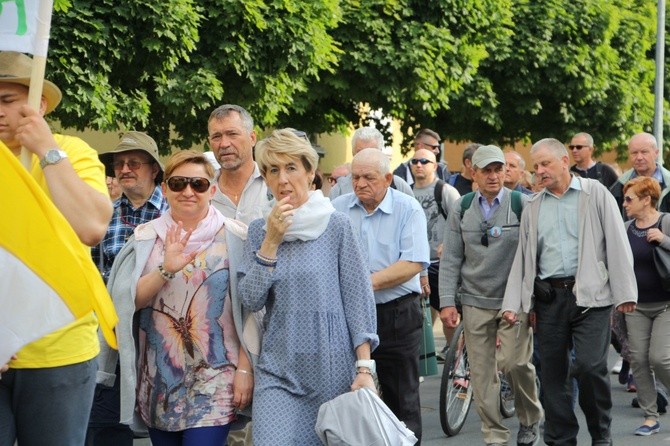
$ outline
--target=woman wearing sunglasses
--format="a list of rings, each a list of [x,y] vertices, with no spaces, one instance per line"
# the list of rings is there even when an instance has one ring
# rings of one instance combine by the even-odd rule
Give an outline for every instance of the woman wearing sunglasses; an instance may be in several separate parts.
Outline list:
[[[336,211],[320,190],[310,191],[319,157],[308,141],[295,135],[290,129],[275,130],[272,135],[257,144],[255,154],[260,170],[275,198],[264,217],[251,222],[242,265],[239,290],[241,302],[253,312],[266,307],[262,348],[257,366],[252,418],[254,446],[277,445],[321,445],[314,429],[320,404],[348,391],[366,387],[374,388],[373,376],[374,366],[369,354],[377,345],[375,304],[367,266],[348,217]]]
[[[139,312],[139,332],[136,339],[119,336],[126,349],[138,342],[137,371],[122,376],[137,376],[137,410],[148,427],[153,445],[223,445],[236,409],[242,409],[250,403],[253,386],[253,371],[249,352],[240,344],[242,322],[241,305],[236,305],[236,263],[241,257],[247,226],[222,216],[210,203],[215,187],[212,181],[214,174],[213,167],[202,153],[189,150],[175,153],[167,160],[162,188],[171,209],[159,218],[137,227],[133,236],[120,253],[110,275],[110,289],[113,295],[120,295],[126,289],[134,304],[129,316],[120,303],[126,324],[121,330],[129,333],[135,307]],[[125,365],[132,367],[135,363],[133,355]],[[125,353],[121,351],[121,363],[123,368]]]
[[[660,184],[654,178],[642,176],[628,181],[623,188],[623,206],[627,214],[632,220],[626,222],[627,234],[630,242],[634,260],[634,268],[638,291],[637,309],[625,315],[631,361],[631,370],[636,385],[638,403],[644,414],[644,423],[635,431],[635,435],[648,436],[660,431],[658,402],[663,396],[658,397],[656,380],[670,389],[670,312],[668,308],[670,304],[670,291],[663,289],[660,277],[654,265],[653,251],[658,248],[670,250],[670,217],[658,211],[656,207],[661,194]]]

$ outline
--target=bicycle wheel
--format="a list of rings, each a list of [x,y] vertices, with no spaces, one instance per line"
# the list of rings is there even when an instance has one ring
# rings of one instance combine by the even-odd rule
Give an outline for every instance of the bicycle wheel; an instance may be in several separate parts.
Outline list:
[[[445,360],[440,387],[440,420],[442,429],[446,435],[451,436],[458,434],[466,420],[472,401],[472,388],[470,380],[470,372],[467,351],[464,340],[463,327],[462,322],[456,329]]]
[[[515,415],[515,407],[514,394],[512,389],[504,373],[498,370],[498,374],[500,382],[500,409],[501,413],[504,418],[509,418]]]

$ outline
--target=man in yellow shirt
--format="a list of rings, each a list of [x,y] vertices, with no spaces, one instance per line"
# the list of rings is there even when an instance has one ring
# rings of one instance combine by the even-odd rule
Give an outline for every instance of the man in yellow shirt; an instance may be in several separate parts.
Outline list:
[[[95,387],[96,357],[99,351],[97,332],[98,323],[92,312],[78,320],[24,347],[9,364],[9,369],[0,376],[0,444],[38,445],[47,443],[51,445],[83,445]],[[27,106],[32,60],[24,54],[6,51],[0,53],[0,150],[9,150],[18,157],[22,147],[32,154],[29,172],[73,228],[82,243],[89,246],[97,244],[104,235],[112,213],[112,208],[107,191],[103,166],[94,150],[81,139],[52,133],[43,117],[58,105],[62,96],[58,86],[45,80],[39,111]]]

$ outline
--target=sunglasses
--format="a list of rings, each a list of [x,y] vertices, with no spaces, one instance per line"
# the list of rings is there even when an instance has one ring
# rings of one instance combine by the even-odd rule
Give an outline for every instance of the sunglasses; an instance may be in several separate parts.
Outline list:
[[[119,171],[123,170],[124,166],[127,165],[131,171],[137,171],[142,165],[147,164],[153,164],[153,162],[142,162],[138,160],[133,160],[125,161],[123,160],[113,161],[112,165],[114,169]]]
[[[624,196],[624,200],[626,203],[630,203],[636,198],[638,197],[634,196],[626,196],[628,195]]]
[[[425,158],[420,158],[422,159],[411,159],[410,162],[414,165],[420,164],[425,165],[430,163],[434,163],[432,161]]]
[[[169,189],[174,192],[180,192],[184,190],[190,184],[193,191],[198,193],[202,193],[206,192],[209,188],[211,183],[208,179],[200,177],[192,177],[174,176],[165,181]]]
[[[585,145],[570,145],[568,146],[570,150],[581,150],[582,148],[586,148],[591,146]]]

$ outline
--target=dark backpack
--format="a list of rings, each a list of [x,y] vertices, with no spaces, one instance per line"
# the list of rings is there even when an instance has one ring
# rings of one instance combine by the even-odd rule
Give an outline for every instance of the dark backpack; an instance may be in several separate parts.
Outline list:
[[[511,207],[517,218],[520,222],[521,215],[522,209],[523,211],[521,197],[522,193],[513,189],[511,192]],[[476,192],[471,192],[464,195],[461,201],[460,217],[462,220],[464,214],[466,210],[470,208]]]

